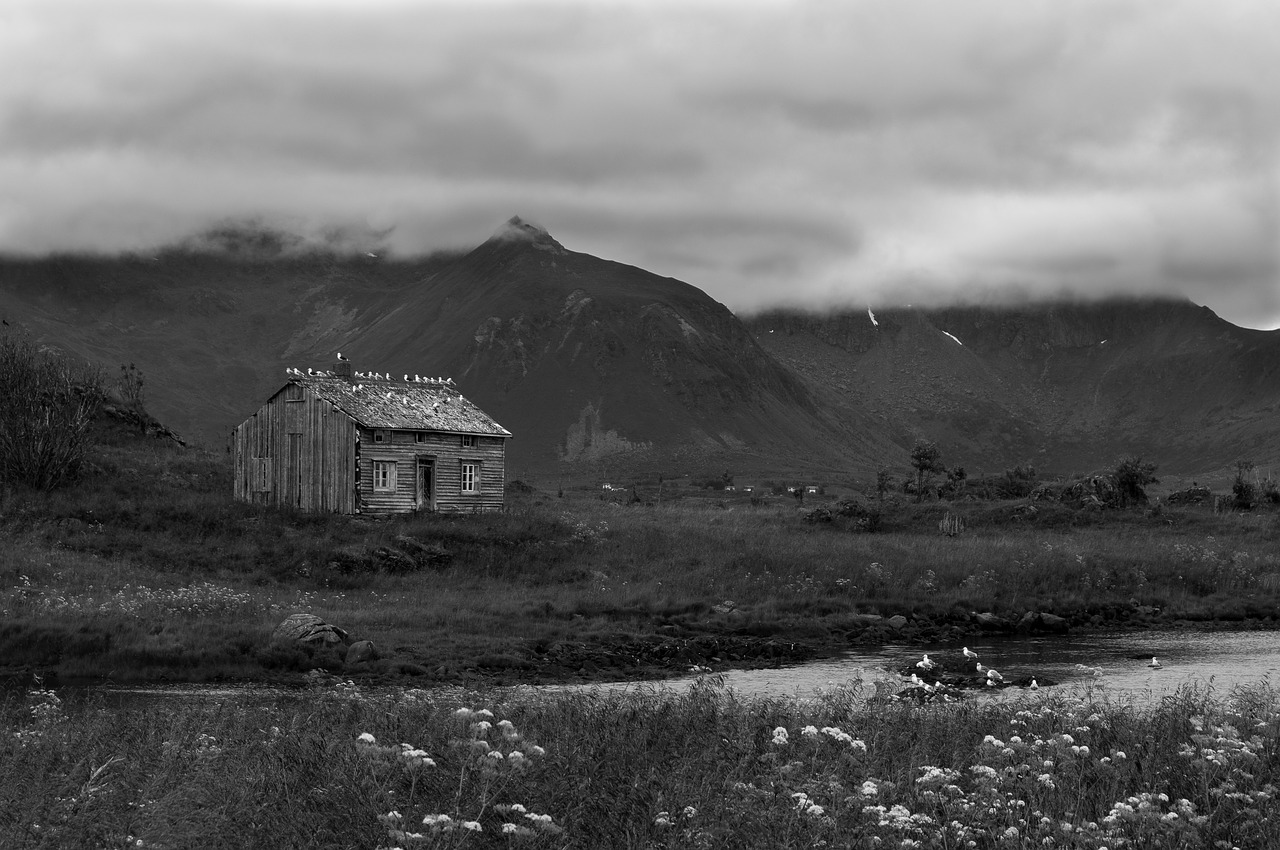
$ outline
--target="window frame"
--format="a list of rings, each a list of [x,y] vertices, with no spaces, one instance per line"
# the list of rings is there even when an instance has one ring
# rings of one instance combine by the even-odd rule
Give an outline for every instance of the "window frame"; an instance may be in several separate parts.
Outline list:
[[[473,434],[461,434],[461,444],[463,448],[475,448],[477,444],[477,437]]]
[[[464,495],[478,495],[481,491],[482,463],[477,460],[460,460],[459,465],[459,471],[460,475],[459,482],[460,493]],[[472,485],[471,489],[467,489],[468,467],[471,472]]]
[[[392,442],[390,430],[384,429],[375,429],[373,432],[373,442],[376,444],[389,444]]]
[[[394,460],[372,459],[372,469],[373,491],[378,492],[396,492],[398,488],[398,462]]]

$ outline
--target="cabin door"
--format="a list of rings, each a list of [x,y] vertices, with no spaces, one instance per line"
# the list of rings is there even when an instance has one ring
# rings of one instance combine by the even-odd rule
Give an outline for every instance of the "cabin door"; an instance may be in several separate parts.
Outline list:
[[[435,496],[434,481],[435,463],[434,458],[419,458],[417,462],[417,506],[419,510],[435,511]]]

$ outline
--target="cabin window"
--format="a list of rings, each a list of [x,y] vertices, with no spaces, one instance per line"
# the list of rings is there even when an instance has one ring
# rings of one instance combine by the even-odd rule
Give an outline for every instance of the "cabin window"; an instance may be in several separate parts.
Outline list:
[[[373,461],[373,475],[374,489],[380,491],[393,491],[397,489],[397,463],[393,461]]]
[[[472,462],[463,462],[461,465],[461,492],[466,493],[479,493],[479,464]]]
[[[474,447],[476,444],[476,439],[475,435],[465,434],[461,437],[463,447]]]
[[[374,430],[374,443],[387,443],[391,442],[389,432],[384,430]]]
[[[425,432],[415,432],[415,443],[425,443],[427,436]]]

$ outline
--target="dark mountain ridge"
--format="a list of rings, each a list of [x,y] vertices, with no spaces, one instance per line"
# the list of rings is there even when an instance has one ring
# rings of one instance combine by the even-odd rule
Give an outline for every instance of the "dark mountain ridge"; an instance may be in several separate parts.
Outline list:
[[[453,377],[463,393],[515,434],[508,461],[511,477],[557,471],[611,477],[639,471],[776,473],[786,476],[861,474],[885,465],[900,469],[915,438],[937,440],[946,460],[982,472],[1025,462],[1062,472],[1101,468],[1125,453],[1143,454],[1166,470],[1214,471],[1245,457],[1262,463],[1280,460],[1280,333],[1242,329],[1187,301],[1147,300],[845,311],[821,315],[776,310],[744,321],[692,285],[565,248],[543,229],[514,217],[474,250],[413,258],[290,249],[277,233],[261,240],[241,231],[150,255],[0,258],[0,317],[40,342],[105,365],[135,362],[146,376],[147,409],[188,438],[221,448],[229,431],[283,383],[285,367],[328,367],[341,350],[362,370]]]
[[[597,471],[678,464],[683,471],[738,460],[757,467],[842,465],[857,444],[890,451],[895,447],[829,414],[800,379],[764,352],[733,313],[693,286],[625,265],[566,250],[545,231],[516,218],[468,254],[399,261],[366,255],[226,256],[215,252],[167,251],[152,257],[72,257],[0,261],[0,315],[27,328],[37,340],[105,364],[134,361],[148,376],[149,408],[178,430],[214,446],[282,383],[285,367],[327,366],[341,350],[362,370],[452,376],[465,394],[516,434],[508,464],[513,471],[588,468]]]
[[[747,321],[765,348],[832,395],[833,404],[863,406],[901,443],[920,435],[951,445],[951,454],[980,464],[1005,465],[1023,459],[1060,469],[1094,469],[1125,453],[1141,453],[1167,467],[1186,470],[1215,469],[1241,458],[1276,459],[1277,413],[1280,409],[1280,332],[1242,329],[1217,317],[1211,310],[1181,299],[1113,299],[1108,301],[923,309],[864,310],[817,316],[788,311],[764,313]]]

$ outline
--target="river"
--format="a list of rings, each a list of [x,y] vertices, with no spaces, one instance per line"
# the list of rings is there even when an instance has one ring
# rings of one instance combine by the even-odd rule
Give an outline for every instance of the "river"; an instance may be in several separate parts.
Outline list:
[[[1280,687],[1280,631],[1204,631],[1155,629],[1146,631],[1096,632],[1049,636],[975,638],[968,646],[985,666],[997,669],[1008,680],[1030,676],[1064,686],[1088,684],[1120,699],[1150,699],[1168,695],[1184,684],[1209,686],[1222,695],[1235,686],[1269,682]],[[880,679],[901,680],[894,672],[911,666],[925,654],[947,666],[963,662],[962,646],[949,644],[894,645],[851,651],[842,656],[791,667],[756,670],[724,671],[725,684],[745,696],[808,696],[815,691],[856,678],[868,682]],[[698,678],[692,675],[663,681],[660,686],[682,690]],[[654,687],[653,682],[646,685],[618,683],[606,686],[615,689]],[[1153,657],[1159,661],[1160,668],[1149,667]]]
[[[1183,685],[1209,686],[1223,696],[1234,687],[1266,682],[1280,687],[1280,631],[1200,631],[1180,629],[1155,629],[1146,631],[1096,632],[1049,636],[1012,636],[975,639],[968,644],[985,666],[998,669],[1007,680],[1033,676],[1043,682],[1057,682],[1059,686],[1087,685],[1117,700],[1142,702],[1169,694]],[[727,686],[747,697],[807,697],[822,689],[856,680],[904,682],[896,672],[911,666],[925,654],[947,666],[962,662],[962,646],[949,644],[894,645],[851,651],[839,657],[793,666],[767,669],[718,671]],[[117,706],[170,699],[275,699],[295,692],[260,686],[176,686],[101,687],[89,688]],[[665,690],[680,693],[700,678],[692,674],[659,681],[528,687],[542,691],[591,690],[651,692]],[[1159,669],[1148,666],[1154,656],[1160,663]]]

